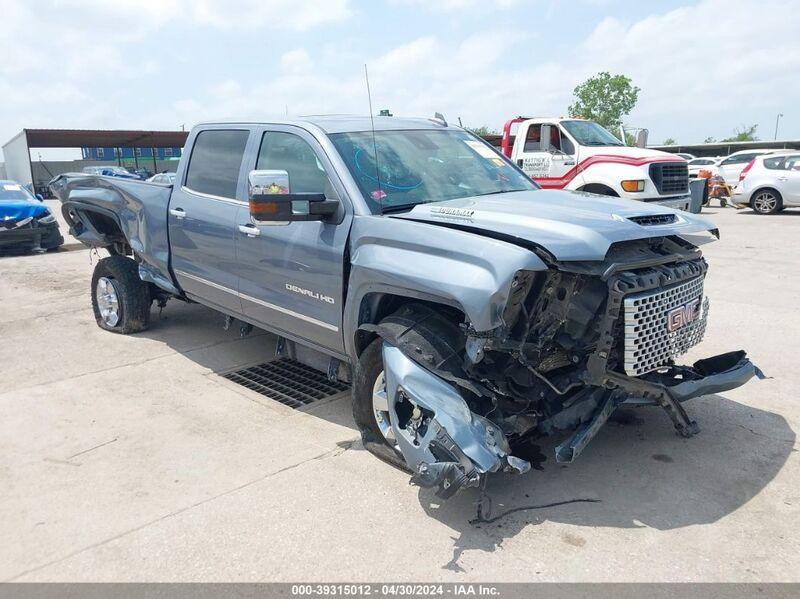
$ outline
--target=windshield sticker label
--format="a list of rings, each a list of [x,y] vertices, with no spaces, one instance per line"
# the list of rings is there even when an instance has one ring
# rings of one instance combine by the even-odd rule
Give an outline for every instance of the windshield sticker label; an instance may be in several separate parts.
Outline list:
[[[475,140],[464,140],[464,143],[467,145],[480,156],[487,159],[494,159],[498,157],[494,150],[480,142]]]
[[[4,184],[3,186],[6,191],[21,191],[21,186],[18,184]]]
[[[551,158],[550,154],[545,156],[540,156],[525,158],[523,160],[522,168],[525,173],[534,178],[545,177],[549,176],[551,164]]]

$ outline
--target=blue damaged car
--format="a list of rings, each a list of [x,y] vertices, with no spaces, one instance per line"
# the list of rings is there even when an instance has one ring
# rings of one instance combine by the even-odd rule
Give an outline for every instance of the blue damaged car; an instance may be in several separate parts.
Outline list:
[[[719,236],[715,226],[704,218],[659,205],[576,192],[542,190],[514,163],[474,135],[442,120],[332,116],[291,120],[205,123],[192,129],[172,186],[89,174],[63,174],[50,183],[72,232],[85,245],[106,249],[110,255],[97,263],[90,287],[97,325],[114,333],[134,333],[147,327],[152,301],[162,306],[170,298],[201,303],[241,322],[243,334],[255,325],[280,335],[280,352],[352,385],[353,415],[367,450],[411,472],[413,481],[447,498],[464,487],[482,487],[490,473],[528,471],[531,441],[548,434],[563,437],[554,458],[561,463],[574,460],[620,404],[648,404],[664,409],[677,433],[688,438],[699,431],[682,402],[737,387],[760,373],[741,349],[683,365],[675,360],[703,339],[709,305],[704,286],[707,264],[699,247]]]
[[[39,197],[35,196],[16,181],[0,180],[0,252],[12,251],[17,252],[55,249],[64,243],[56,218]]]

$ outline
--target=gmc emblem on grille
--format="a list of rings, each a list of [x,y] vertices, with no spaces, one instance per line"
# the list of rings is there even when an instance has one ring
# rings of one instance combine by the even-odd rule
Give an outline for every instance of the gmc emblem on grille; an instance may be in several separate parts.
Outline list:
[[[667,315],[667,330],[672,333],[682,328],[698,319],[700,315],[700,297],[669,311]]]

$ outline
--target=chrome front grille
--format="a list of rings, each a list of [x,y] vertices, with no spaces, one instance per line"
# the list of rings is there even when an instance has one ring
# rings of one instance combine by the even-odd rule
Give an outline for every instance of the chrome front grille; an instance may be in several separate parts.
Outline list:
[[[624,298],[624,368],[627,375],[636,376],[652,371],[664,366],[672,359],[682,354],[701,341],[705,331],[708,308],[708,298],[703,299],[703,276],[698,276],[688,281],[659,290],[633,294]],[[699,314],[696,319],[671,332],[668,329],[668,316],[670,312],[690,304],[694,300],[700,300]]]

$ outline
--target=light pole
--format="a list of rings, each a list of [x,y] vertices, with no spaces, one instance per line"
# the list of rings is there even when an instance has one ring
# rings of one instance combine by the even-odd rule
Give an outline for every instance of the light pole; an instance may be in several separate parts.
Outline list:
[[[779,119],[785,115],[783,113],[779,113],[776,118],[775,132],[774,136],[774,140],[777,140],[777,136],[778,130]]]

